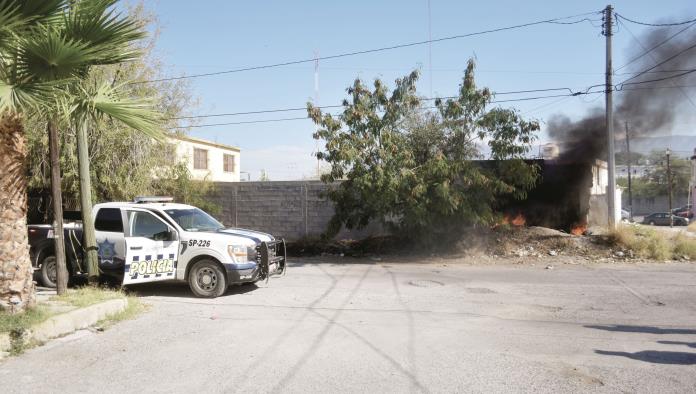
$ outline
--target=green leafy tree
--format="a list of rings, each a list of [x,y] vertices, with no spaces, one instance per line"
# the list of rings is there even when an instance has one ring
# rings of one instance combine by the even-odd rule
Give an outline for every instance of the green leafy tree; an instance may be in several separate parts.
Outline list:
[[[322,113],[320,109],[308,103],[308,114],[319,127],[314,137],[325,141],[325,149],[316,156],[329,163],[332,169],[320,178],[333,186],[327,194],[335,202],[335,213],[326,235],[335,235],[342,226],[353,228],[366,226],[370,221],[377,220],[414,239],[454,238],[467,226],[490,223],[498,219],[495,208],[502,198],[523,198],[536,181],[537,167],[522,160],[530,148],[539,127],[537,122],[523,120],[515,110],[488,107],[494,95],[488,89],[477,89],[474,79],[474,62],[470,60],[456,98],[435,101],[435,112],[424,107],[416,91],[417,71],[397,81],[392,92],[378,78],[371,89],[358,79],[348,90],[349,99],[344,100],[342,113],[336,116]],[[500,162],[484,163],[475,161],[483,158],[481,144],[486,144],[490,150],[490,157]]]
[[[640,198],[651,198],[659,196],[667,196],[669,188],[668,186],[667,165],[666,155],[664,151],[654,151],[645,156],[645,162],[648,167],[644,177],[632,177],[632,196]],[[670,159],[670,166],[673,196],[684,196],[688,195],[691,172],[691,164],[689,160],[682,158],[672,156]],[[619,179],[619,185],[623,187],[627,187],[627,179]]]

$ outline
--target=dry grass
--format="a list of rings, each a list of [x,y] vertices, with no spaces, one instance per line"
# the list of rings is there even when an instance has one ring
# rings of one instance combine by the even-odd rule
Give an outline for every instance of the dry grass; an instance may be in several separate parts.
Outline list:
[[[112,299],[125,298],[126,296],[123,291],[96,287],[87,286],[74,289],[70,289],[63,295],[51,297],[51,300],[60,301],[64,302],[77,307],[84,307]]]
[[[146,311],[148,306],[140,301],[137,297],[129,295],[127,298],[128,304],[126,308],[122,311],[116,314],[110,316],[98,322],[97,326],[103,329],[108,328],[119,322],[132,319],[142,313]]]
[[[687,227],[687,231],[689,232],[696,233],[696,221],[692,221]]]
[[[145,306],[135,296],[127,296],[123,291],[103,288],[89,287],[84,287],[76,289],[69,289],[67,293],[59,296],[50,297],[52,301],[60,301],[78,307],[84,307],[109,300],[127,297],[128,305],[122,312],[112,315],[97,323],[102,328],[111,326],[120,321],[131,319],[145,310]],[[11,354],[15,355],[20,354],[26,350],[39,344],[25,338],[27,331],[36,325],[59,313],[53,310],[47,305],[41,304],[23,313],[11,315],[0,311],[0,333],[10,333],[12,345]]]
[[[692,260],[696,260],[696,241],[692,238],[680,234],[675,238],[674,243],[674,257],[677,258],[687,257]]]
[[[620,247],[631,251],[638,257],[657,260],[680,259],[685,256],[691,259],[696,259],[696,240],[680,235],[673,239],[669,239],[669,235],[644,227],[630,226],[620,226],[614,231],[609,234],[609,240],[612,245],[616,247]]]
[[[11,314],[4,312],[0,312],[0,333],[7,333],[20,332],[31,327],[33,325],[43,322],[51,316],[49,309],[43,305],[38,305],[22,313],[15,314]]]

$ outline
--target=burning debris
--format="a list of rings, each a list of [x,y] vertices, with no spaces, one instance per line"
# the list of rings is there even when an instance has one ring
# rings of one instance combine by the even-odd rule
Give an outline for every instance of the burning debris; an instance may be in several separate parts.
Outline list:
[[[519,227],[521,226],[525,226],[526,222],[526,218],[524,217],[522,213],[517,213],[514,217],[508,214],[504,215],[503,220],[503,224],[506,224]]]

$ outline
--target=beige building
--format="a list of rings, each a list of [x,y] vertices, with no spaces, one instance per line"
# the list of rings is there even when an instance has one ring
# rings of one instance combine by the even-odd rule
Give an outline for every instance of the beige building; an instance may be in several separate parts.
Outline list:
[[[236,147],[196,138],[188,136],[175,136],[170,138],[171,142],[176,146],[176,158],[186,162],[189,170],[195,179],[200,180],[207,180],[215,182],[240,182],[240,149]]]

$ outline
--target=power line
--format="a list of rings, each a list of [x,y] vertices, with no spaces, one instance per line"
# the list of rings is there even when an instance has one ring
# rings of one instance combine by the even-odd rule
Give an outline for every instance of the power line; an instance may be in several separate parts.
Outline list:
[[[400,44],[378,48],[350,52],[333,55],[312,58],[264,65],[239,68],[215,72],[196,74],[186,76],[166,78],[132,82],[132,84],[150,83],[212,76],[236,73],[248,71],[266,69],[313,62],[320,60],[327,60],[379,52],[392,50],[416,46],[432,43],[447,41],[498,32],[543,24],[547,24],[577,17],[598,14],[598,11],[544,20],[515,25],[475,32],[415,42]]]
[[[648,83],[657,82],[671,79],[676,78],[690,74],[696,72],[696,69],[692,69],[678,74],[666,77],[649,80],[634,82],[622,82],[621,84],[617,85],[617,90],[627,90],[622,88],[624,87],[622,86],[628,85],[632,85]]]
[[[643,44],[629,28],[623,22],[619,20],[619,21],[626,29],[630,34],[634,40],[636,42],[645,50],[644,55],[649,54],[650,58],[653,62],[658,62],[654,55],[650,52],[658,46],[668,41],[672,38],[696,24],[696,22],[693,23],[676,33],[666,40],[654,47],[649,50],[648,51]],[[683,88],[679,88],[682,94],[692,106],[696,108],[696,104]],[[681,75],[686,75],[685,73]]]
[[[684,49],[664,60],[658,63],[653,66],[648,68],[629,78],[616,85],[616,86],[620,86],[627,83],[627,82],[640,76],[670,61],[684,53],[696,47],[696,43]]]
[[[277,109],[260,110],[211,114],[186,116],[167,118],[163,120],[174,120],[191,119],[215,117],[233,116],[257,114],[285,112],[300,111],[305,110],[308,108],[306,107],[296,107]],[[570,94],[562,96],[571,96],[574,92],[571,88],[565,87],[560,88],[556,88],[534,89],[513,91],[493,92],[493,95],[510,95],[528,93],[533,93],[557,91],[568,91]],[[339,108],[343,107],[343,105],[326,105],[315,107],[320,109]],[[426,101],[436,100],[438,98],[425,97],[420,99]],[[447,96],[439,98],[443,99],[450,99],[458,97],[456,96]]]
[[[627,21],[636,24],[648,26],[660,27],[673,26],[677,26],[691,23],[696,22],[696,19],[693,19],[681,22],[667,23],[658,24],[642,22],[634,20],[627,18],[620,14],[616,13],[615,12],[616,17]]]
[[[286,118],[273,119],[257,120],[251,121],[231,122],[221,123],[207,124],[197,125],[181,126],[171,127],[175,129],[190,128],[199,128],[216,126],[233,125],[247,124],[262,123],[279,122],[283,121],[304,120],[310,119],[306,116],[302,117]]]
[[[309,119],[307,116],[299,117],[257,120],[247,121],[217,123],[197,125],[181,126],[171,127],[175,129],[197,128],[232,125],[279,122],[286,121],[305,120]],[[549,105],[555,104],[568,98],[581,96],[585,95],[605,93],[604,90],[597,91],[575,92],[571,94],[551,95],[502,100],[491,101],[491,104],[528,101],[552,98],[564,98],[548,104]],[[663,89],[693,87],[696,85],[678,85],[674,86],[660,86],[632,87],[620,89],[619,92],[635,90],[654,89]],[[286,109],[279,109],[260,111],[252,111],[241,113],[233,113],[229,115],[240,114],[254,114],[280,112],[298,110],[304,110],[307,108],[288,108]],[[695,68],[682,74],[651,81],[643,81],[632,83],[628,83],[625,85],[639,84],[672,78],[695,72]],[[526,114],[543,108],[547,105],[541,105],[543,106],[524,112]],[[331,108],[342,107],[342,105],[318,107],[316,108]],[[225,116],[225,114],[215,114],[211,115],[198,116],[198,117],[219,116]],[[447,97],[442,97],[442,99],[447,99],[456,98],[454,95]],[[437,107],[427,107],[423,109],[433,109]],[[329,114],[335,116],[341,115],[336,113]]]
[[[217,123],[197,125],[181,126],[171,127],[175,129],[194,128],[198,128],[218,126],[235,125],[245,124],[264,123],[287,121],[304,120],[310,119],[306,116],[302,117],[285,118],[273,119],[268,119],[247,121],[233,122]],[[492,104],[538,100],[543,99],[563,97],[572,97],[581,95],[603,93],[603,91],[597,91],[593,92],[577,92],[570,94],[551,95],[519,98],[515,99],[498,100],[489,102]],[[443,97],[443,99],[452,98],[456,98],[456,96],[450,97]],[[433,109],[438,107],[427,107],[424,109]],[[274,112],[280,112],[284,110],[270,110]],[[333,116],[337,116],[341,114],[329,114]],[[254,113],[260,113],[262,112],[256,111]],[[295,110],[293,109],[284,109],[287,110]]]
[[[638,56],[630,60],[626,63],[614,71],[618,71],[622,69],[631,64],[637,60],[650,53],[654,50],[695,25],[696,25],[696,22],[690,24],[654,46],[649,49],[647,49],[640,43],[636,37],[626,25],[621,21],[619,21],[633,37],[641,46],[645,51]]]

